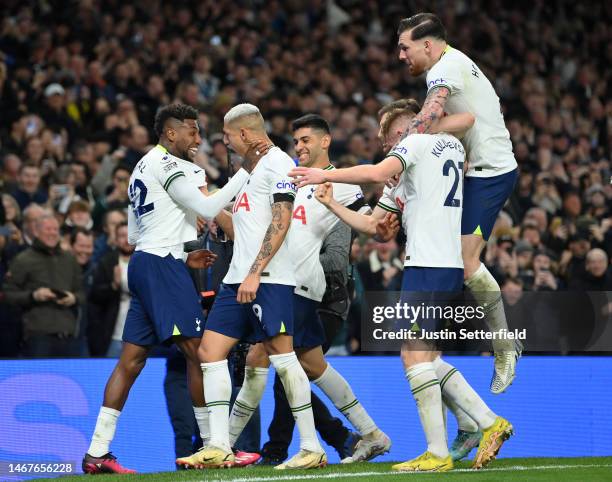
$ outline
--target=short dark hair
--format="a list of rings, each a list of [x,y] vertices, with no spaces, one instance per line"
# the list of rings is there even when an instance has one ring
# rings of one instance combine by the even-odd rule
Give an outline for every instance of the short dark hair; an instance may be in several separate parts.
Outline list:
[[[309,127],[313,129],[320,130],[324,132],[329,135],[331,132],[328,122],[324,118],[319,115],[315,114],[307,114],[293,121],[291,126],[293,132],[301,128]]]
[[[121,170],[128,172],[130,175],[132,171],[131,168],[127,164],[119,163],[118,165],[113,168],[111,177],[114,177],[117,172]]]
[[[417,40],[426,37],[433,37],[445,41],[447,40],[447,33],[442,23],[438,17],[431,13],[420,13],[408,18],[401,20],[398,27],[398,35],[400,35],[407,30],[411,30],[411,40]]]
[[[160,109],[155,116],[154,127],[155,134],[159,137],[161,137],[166,122],[171,118],[182,122],[186,119],[198,120],[198,111],[193,107],[183,104],[177,104],[168,105]]]
[[[80,226],[75,226],[71,228],[70,237],[70,243],[72,246],[76,242],[78,234],[82,234],[87,237],[95,235],[92,231]]]
[[[395,110],[408,110],[412,111],[416,114],[420,113],[421,108],[420,104],[414,99],[410,98],[406,98],[390,102],[382,107],[378,112],[378,118],[381,119],[385,114]]]

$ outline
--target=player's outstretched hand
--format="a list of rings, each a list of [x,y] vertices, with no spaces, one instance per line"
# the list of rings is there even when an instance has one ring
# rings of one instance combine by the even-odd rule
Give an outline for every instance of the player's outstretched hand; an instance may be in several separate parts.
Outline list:
[[[325,206],[329,206],[333,198],[333,187],[331,183],[327,182],[326,183],[319,185],[315,193],[315,198]]]
[[[237,296],[237,301],[240,303],[249,303],[255,300],[257,291],[260,284],[260,275],[250,273],[244,280],[238,289]]]
[[[399,221],[397,215],[393,213],[386,213],[385,217],[379,221],[376,226],[376,232],[375,239],[385,242],[395,238],[399,230]]]
[[[196,269],[205,269],[209,267],[213,264],[217,257],[218,256],[211,251],[206,249],[199,249],[201,250],[196,250],[189,253],[187,258],[186,263],[189,268]]]
[[[298,188],[308,185],[318,184],[322,184],[326,182],[325,175],[325,171],[321,169],[310,168],[302,167],[296,167],[288,173],[289,176],[295,178],[295,182]]]

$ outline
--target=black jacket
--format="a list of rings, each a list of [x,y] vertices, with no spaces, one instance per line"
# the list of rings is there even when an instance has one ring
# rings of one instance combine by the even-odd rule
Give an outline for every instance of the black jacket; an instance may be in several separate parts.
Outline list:
[[[113,289],[112,285],[114,277],[114,267],[118,264],[119,254],[117,250],[113,250],[106,253],[101,259],[93,275],[93,285],[88,300],[88,321],[87,334],[89,350],[92,356],[105,356],[110,344],[115,325],[120,303],[121,295],[121,289]]]

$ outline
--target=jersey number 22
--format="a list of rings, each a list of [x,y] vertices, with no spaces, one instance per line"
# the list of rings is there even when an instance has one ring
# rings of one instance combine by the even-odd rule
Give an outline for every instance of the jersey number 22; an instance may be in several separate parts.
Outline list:
[[[137,218],[141,217],[154,209],[154,203],[145,204],[147,194],[148,190],[142,180],[136,178],[133,183],[129,187],[129,194],[130,202],[133,208],[133,210]]]

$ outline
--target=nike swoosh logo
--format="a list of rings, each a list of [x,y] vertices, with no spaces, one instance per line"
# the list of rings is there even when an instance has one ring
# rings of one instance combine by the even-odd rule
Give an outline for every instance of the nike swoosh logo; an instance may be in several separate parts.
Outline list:
[[[197,174],[203,171],[199,170],[195,170],[194,173]]]

